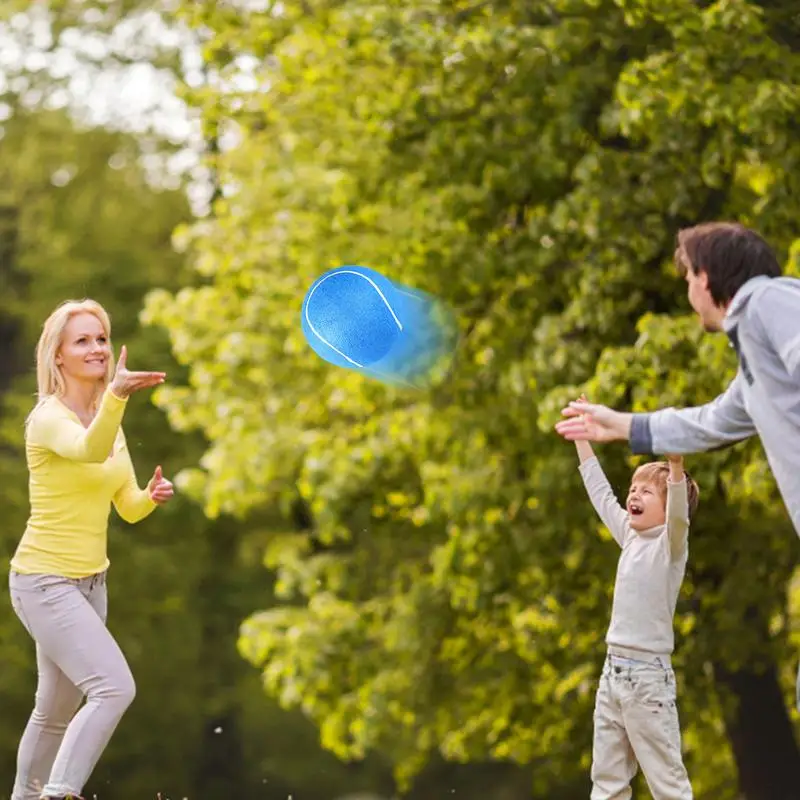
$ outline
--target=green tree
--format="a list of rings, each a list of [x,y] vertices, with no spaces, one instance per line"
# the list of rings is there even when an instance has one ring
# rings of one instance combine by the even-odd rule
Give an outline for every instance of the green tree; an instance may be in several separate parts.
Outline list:
[[[175,356],[190,372],[186,386],[161,389],[158,400],[178,430],[202,430],[209,443],[199,469],[185,473],[182,486],[203,500],[209,516],[278,507],[285,522],[272,530],[266,556],[285,604],[251,616],[242,628],[242,653],[262,668],[266,690],[286,707],[299,708],[319,725],[323,744],[343,759],[358,759],[374,749],[389,755],[404,786],[435,753],[455,762],[486,759],[533,764],[537,797],[580,778],[588,769],[593,681],[601,662],[615,555],[582,496],[572,450],[550,433],[559,405],[585,386],[597,400],[646,407],[697,402],[718,392],[734,364],[721,341],[700,339],[691,319],[665,316],[687,308],[670,262],[676,228],[701,219],[735,217],[760,227],[787,258],[798,208],[798,46],[786,4],[554,0],[551,4],[419,2],[382,6],[351,0],[337,3],[284,3],[259,13],[205,2],[182,3],[183,18],[208,35],[204,53],[212,82],[188,94],[209,127],[236,131],[238,146],[208,156],[226,192],[215,203],[215,215],[177,233],[203,283],[190,291],[152,293],[145,318],[169,331]],[[799,642],[790,640],[789,585],[798,550],[757,442],[690,461],[704,491],[679,618],[678,666],[688,765],[700,798],[787,798],[796,785],[798,753],[787,704]],[[320,363],[303,341],[297,316],[305,289],[326,267],[363,262],[448,300],[464,324],[457,369],[427,395],[390,389]],[[634,461],[610,447],[603,460],[621,488]],[[248,55],[256,58],[253,85],[235,82]]]
[[[22,448],[22,421],[34,402],[33,350],[42,322],[58,302],[69,297],[95,296],[111,310],[117,337],[128,342],[137,363],[168,357],[163,335],[137,336],[136,301],[156,280],[177,285],[181,261],[169,251],[171,228],[188,215],[185,200],[179,192],[155,192],[147,186],[136,160],[139,151],[131,140],[101,131],[78,131],[64,113],[26,113],[18,109],[4,125],[2,142],[5,200],[15,219],[14,249],[3,270],[17,276],[17,291],[3,293],[2,318],[17,331],[12,363],[18,376],[7,375],[2,409],[3,457],[0,466],[3,476],[4,552],[10,556],[23,529],[27,511],[26,478]],[[152,752],[152,777],[184,762],[185,742],[173,749],[154,746],[165,704],[159,698],[177,674],[185,673],[188,691],[195,671],[192,647],[171,655],[169,661],[152,659],[153,631],[177,638],[188,621],[175,612],[196,580],[189,571],[185,586],[180,582],[181,568],[198,545],[188,536],[175,537],[168,517],[188,513],[183,502],[153,523],[137,530],[115,521],[111,531],[112,579],[110,625],[120,635],[143,690],[121,732],[121,741],[138,728],[137,746]],[[30,710],[35,682],[34,655],[27,636],[13,616],[5,594],[2,598],[9,647],[19,654],[15,661],[21,671],[5,675],[8,681],[3,703],[8,715],[2,741],[3,775],[10,782],[17,740]],[[156,460],[173,469],[181,464],[180,454],[168,451],[175,439],[158,415],[134,403],[126,425],[141,483],[147,480]],[[197,714],[185,695],[177,695],[169,710],[185,724]],[[123,782],[129,757],[120,747],[110,757],[117,781]],[[158,788],[143,782],[142,790]],[[152,731],[150,743],[144,731]]]
[[[329,800],[331,790],[380,784],[380,764],[349,770],[315,745],[313,728],[296,713],[283,712],[263,696],[257,671],[241,660],[235,647],[239,620],[270,592],[271,581],[261,567],[262,536],[229,518],[209,522],[195,503],[180,497],[136,528],[111,517],[110,623],[130,661],[140,690],[94,776],[87,792],[124,797],[201,795],[210,800],[272,792]],[[25,111],[11,93],[1,134],[2,170],[0,265],[0,501],[5,521],[0,546],[8,559],[14,550],[27,516],[27,482],[22,445],[22,421],[34,402],[33,349],[45,316],[66,297],[94,296],[112,311],[115,344],[127,343],[132,363],[166,368],[171,378],[180,382],[186,377],[171,358],[166,333],[140,327],[138,316],[145,293],[155,285],[177,289],[191,277],[170,243],[173,228],[191,215],[183,191],[159,191],[149,184],[140,162],[142,142],[128,136],[80,126],[64,112]],[[6,667],[0,680],[0,699],[6,723],[0,738],[0,782],[11,785],[18,739],[31,707],[35,682],[33,648],[3,593],[0,597],[0,646]],[[175,434],[146,398],[134,399],[124,423],[142,485],[158,462],[169,476],[202,456],[203,438]]]

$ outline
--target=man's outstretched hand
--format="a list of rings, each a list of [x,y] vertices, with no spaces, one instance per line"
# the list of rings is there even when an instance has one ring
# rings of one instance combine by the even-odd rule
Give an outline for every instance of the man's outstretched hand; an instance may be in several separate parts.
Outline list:
[[[603,405],[579,401],[573,401],[561,411],[565,419],[556,424],[555,428],[558,434],[570,441],[580,441],[609,442],[619,440],[628,440],[630,433],[632,414],[615,411]]]

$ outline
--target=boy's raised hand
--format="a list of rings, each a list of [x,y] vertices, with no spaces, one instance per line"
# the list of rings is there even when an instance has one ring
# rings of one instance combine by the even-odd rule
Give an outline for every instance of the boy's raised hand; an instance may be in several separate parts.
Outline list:
[[[677,483],[684,479],[684,465],[683,456],[679,454],[665,454],[665,457],[669,465],[670,471],[669,480],[673,483]]]

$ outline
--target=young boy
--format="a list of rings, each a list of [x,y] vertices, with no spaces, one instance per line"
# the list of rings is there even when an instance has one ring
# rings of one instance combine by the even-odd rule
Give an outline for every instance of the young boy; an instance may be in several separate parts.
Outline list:
[[[654,800],[692,800],[692,789],[682,758],[674,672],[670,664],[674,644],[673,617],[687,561],[689,520],[698,503],[698,486],[685,471],[681,456],[668,456],[668,461],[643,464],[634,473],[624,509],[619,503],[588,441],[576,441],[581,475],[595,510],[622,550],[617,570],[610,624],[606,635],[607,652],[595,703],[591,800],[628,800],[631,796],[630,784],[637,771],[637,763],[642,769]]]

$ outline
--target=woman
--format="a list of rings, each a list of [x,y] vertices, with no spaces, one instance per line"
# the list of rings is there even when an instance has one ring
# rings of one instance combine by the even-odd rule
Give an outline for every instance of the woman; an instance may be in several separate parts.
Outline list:
[[[34,709],[21,740],[12,800],[79,798],[83,788],[136,690],[125,656],[106,626],[107,526],[111,503],[126,522],[138,522],[173,496],[173,488],[157,468],[145,490],[139,488],[120,423],[130,394],[164,383],[163,372],[131,372],[126,367],[126,347],[122,348],[115,370],[110,338],[110,321],[107,312],[93,300],[65,302],[45,322],[36,352],[39,401],[26,422],[26,455],[29,471],[30,519],[11,563],[9,583],[13,608],[36,644],[38,680]],[[84,697],[87,702],[75,713]]]

